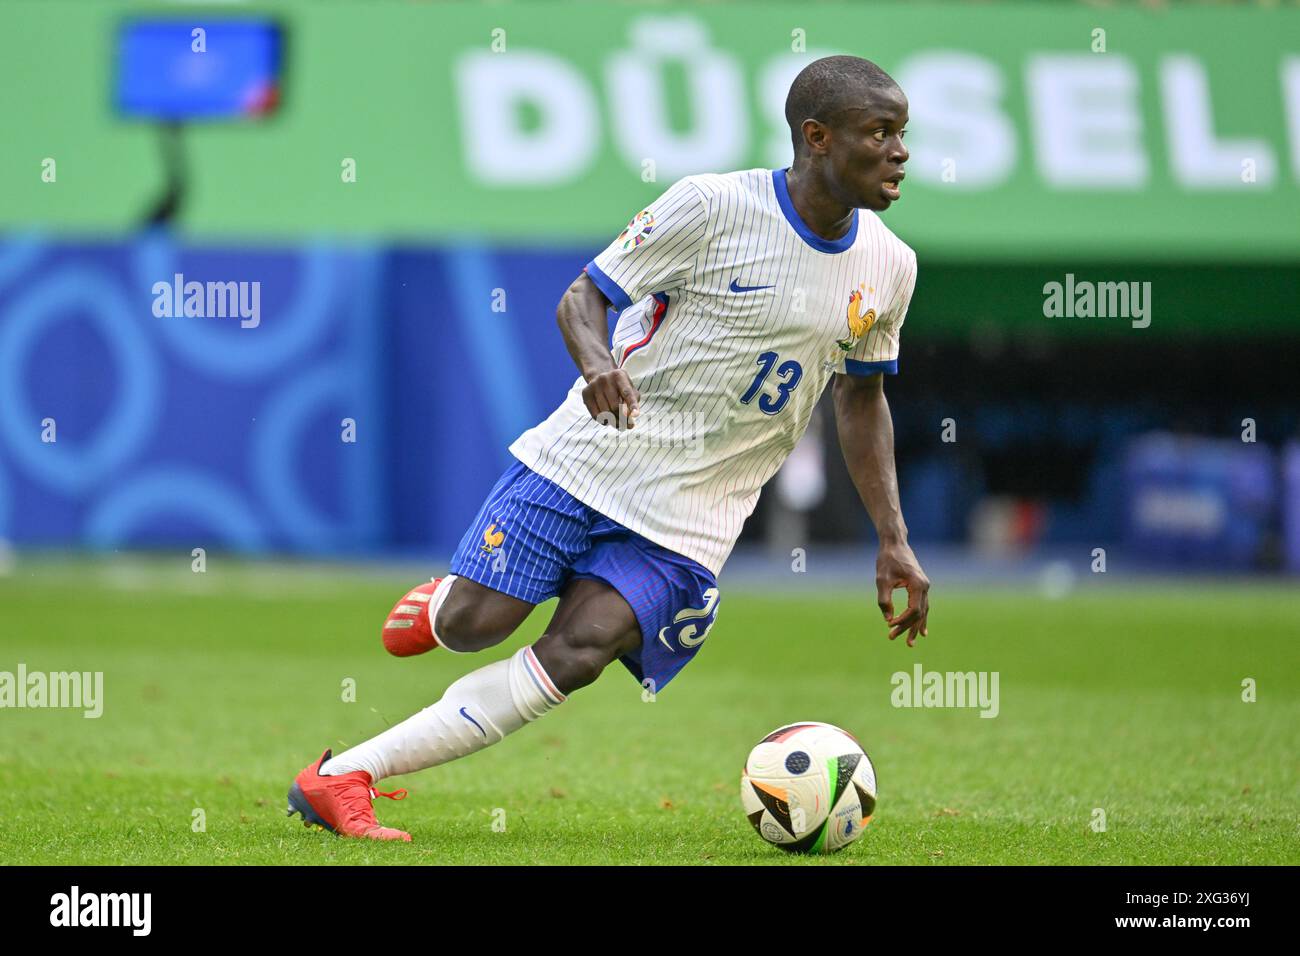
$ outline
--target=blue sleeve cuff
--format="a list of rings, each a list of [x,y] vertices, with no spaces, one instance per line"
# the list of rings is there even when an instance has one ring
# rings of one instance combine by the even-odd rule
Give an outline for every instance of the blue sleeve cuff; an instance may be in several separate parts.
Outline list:
[[[846,373],[861,376],[867,376],[879,373],[894,375],[898,373],[898,364],[897,359],[877,362],[866,362],[850,359],[845,359]]]
[[[625,291],[591,260],[586,266],[584,270],[594,283],[612,304],[617,311],[621,311],[631,305],[632,301]]]

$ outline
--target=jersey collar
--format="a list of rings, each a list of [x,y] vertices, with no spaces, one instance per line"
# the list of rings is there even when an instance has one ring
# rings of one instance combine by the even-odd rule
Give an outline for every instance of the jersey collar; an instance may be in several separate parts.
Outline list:
[[[844,236],[835,240],[828,240],[814,233],[802,219],[795,208],[788,191],[785,169],[772,170],[773,185],[778,203],[786,219],[803,240],[811,247],[825,253],[840,253],[851,247],[855,241],[858,228],[858,217],[856,210],[848,230]]]

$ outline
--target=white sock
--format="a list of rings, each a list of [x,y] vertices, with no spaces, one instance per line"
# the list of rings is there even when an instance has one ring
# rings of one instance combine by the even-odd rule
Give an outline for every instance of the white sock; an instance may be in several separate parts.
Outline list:
[[[497,661],[461,677],[450,686],[439,701],[375,737],[332,758],[320,771],[328,776],[364,769],[374,781],[431,767],[481,750],[539,717],[566,699],[543,669],[530,646],[526,646],[506,660]]]
[[[428,602],[426,611],[430,629],[434,635],[437,640],[436,623],[438,612],[450,593],[453,583],[459,579],[457,575],[449,574],[443,578],[435,589]],[[471,651],[464,651],[453,649],[439,640],[438,647],[450,653],[457,654],[473,653]]]

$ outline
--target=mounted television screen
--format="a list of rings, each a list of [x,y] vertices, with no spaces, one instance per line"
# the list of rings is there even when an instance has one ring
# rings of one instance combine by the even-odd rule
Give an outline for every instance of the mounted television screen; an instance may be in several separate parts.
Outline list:
[[[272,21],[247,19],[210,21],[135,18],[123,23],[117,38],[116,108],[130,118],[178,122],[200,120],[232,120],[263,117],[274,111],[279,99],[282,58],[282,37],[280,27]]]

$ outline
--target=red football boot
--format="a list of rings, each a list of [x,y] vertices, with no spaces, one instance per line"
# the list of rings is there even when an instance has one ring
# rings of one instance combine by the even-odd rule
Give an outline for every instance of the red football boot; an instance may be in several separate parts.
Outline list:
[[[338,835],[379,840],[400,840],[411,842],[411,836],[404,831],[381,826],[375,816],[371,802],[377,795],[396,800],[404,799],[408,791],[401,789],[390,794],[373,790],[370,774],[361,770],[333,776],[321,775],[320,766],[331,757],[331,750],[326,750],[320,759],[301,770],[288,793],[288,814],[301,813],[305,826],[317,825]]]
[[[432,596],[443,579],[433,579],[430,583],[421,585],[409,591],[394,607],[387,618],[382,631],[382,640],[389,653],[401,657],[412,656],[427,652],[439,646],[429,618],[429,604]]]

